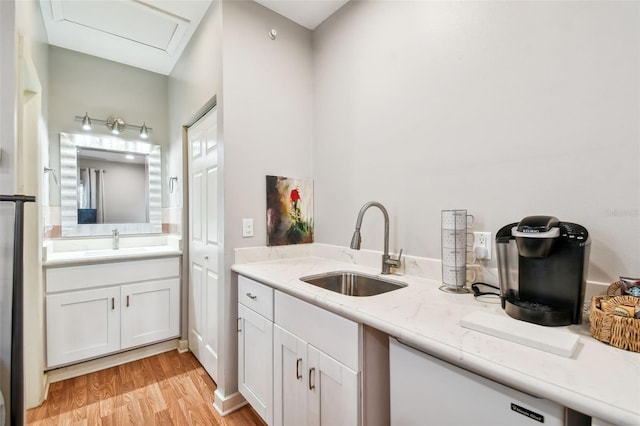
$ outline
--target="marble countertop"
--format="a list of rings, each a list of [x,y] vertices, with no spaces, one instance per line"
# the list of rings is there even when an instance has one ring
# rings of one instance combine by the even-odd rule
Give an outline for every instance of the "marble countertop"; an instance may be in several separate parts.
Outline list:
[[[89,263],[140,259],[156,257],[177,256],[182,254],[181,245],[181,240],[165,235],[134,237],[121,237],[120,242],[120,248],[113,250],[111,238],[64,239],[47,242],[43,247],[43,266],[48,267],[85,264]]]
[[[155,247],[141,247],[117,249],[118,250],[108,249],[99,249],[57,253],[49,255],[42,265],[46,267],[68,265],[77,265],[89,263],[94,263],[98,261],[112,261],[141,259],[155,257],[174,256],[181,255],[182,251],[173,247],[167,246],[157,246]]]
[[[439,290],[441,282],[416,275],[394,275],[388,277],[407,283],[407,287],[379,295],[367,297],[355,297],[338,294],[300,281],[300,277],[339,270],[347,270],[379,275],[379,268],[355,263],[348,258],[338,259],[317,256],[309,251],[301,257],[254,261],[236,253],[236,262],[232,270],[345,317],[378,329],[413,347],[494,380],[534,395],[554,401],[580,412],[614,424],[640,425],[640,354],[615,348],[591,338],[588,323],[556,328],[565,330],[579,337],[578,349],[570,359],[464,328],[460,324],[460,319],[474,311],[483,311],[497,315],[506,316],[500,305],[476,301],[471,294],[450,294]]]

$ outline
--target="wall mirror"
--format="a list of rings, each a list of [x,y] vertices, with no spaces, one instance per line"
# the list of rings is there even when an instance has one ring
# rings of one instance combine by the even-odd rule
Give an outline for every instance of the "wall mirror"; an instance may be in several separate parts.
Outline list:
[[[141,141],[127,140],[112,136],[60,133],[61,229],[63,237],[110,235],[113,229],[118,229],[120,234],[162,233],[161,202],[161,151],[160,146]]]

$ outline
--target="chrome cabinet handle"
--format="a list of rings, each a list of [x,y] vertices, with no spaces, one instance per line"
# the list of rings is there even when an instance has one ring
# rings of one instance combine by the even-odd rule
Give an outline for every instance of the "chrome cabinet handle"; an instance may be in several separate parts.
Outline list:
[[[130,305],[130,301],[129,297],[131,296],[127,295],[126,298],[126,307],[129,307]]]
[[[298,358],[296,361],[296,379],[298,380],[302,378],[302,376],[300,372],[300,367],[302,359],[303,358]]]
[[[112,296],[111,301],[111,309],[114,310],[115,308],[115,300]]]
[[[246,293],[246,296],[253,300],[256,300],[257,298],[257,296],[255,295],[250,294],[252,293]]]
[[[312,383],[312,374],[315,370],[315,368],[311,368],[310,370],[309,368],[309,390],[311,390],[315,389],[315,380],[313,385]],[[315,378],[315,375],[314,376]]]

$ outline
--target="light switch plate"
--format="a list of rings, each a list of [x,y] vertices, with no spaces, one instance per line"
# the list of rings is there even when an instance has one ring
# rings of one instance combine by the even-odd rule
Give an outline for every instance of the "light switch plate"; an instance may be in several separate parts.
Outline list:
[[[242,221],[242,237],[244,238],[248,238],[253,237],[254,233],[253,232],[253,219],[251,218],[243,218]]]

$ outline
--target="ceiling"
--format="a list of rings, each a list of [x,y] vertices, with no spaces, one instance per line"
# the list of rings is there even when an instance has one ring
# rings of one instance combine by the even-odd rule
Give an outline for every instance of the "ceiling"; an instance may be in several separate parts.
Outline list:
[[[111,1],[89,0],[40,0],[42,15],[50,44],[163,74],[169,74],[208,8],[210,0],[189,1],[171,0],[137,0]]]
[[[166,75],[170,73],[206,12],[212,0],[39,0],[49,43],[53,45]],[[260,4],[289,19],[311,30],[315,28],[328,17],[345,4],[349,0],[255,0]]]
[[[255,0],[256,2],[293,21],[311,30],[313,30],[335,12],[348,2],[348,0]]]

